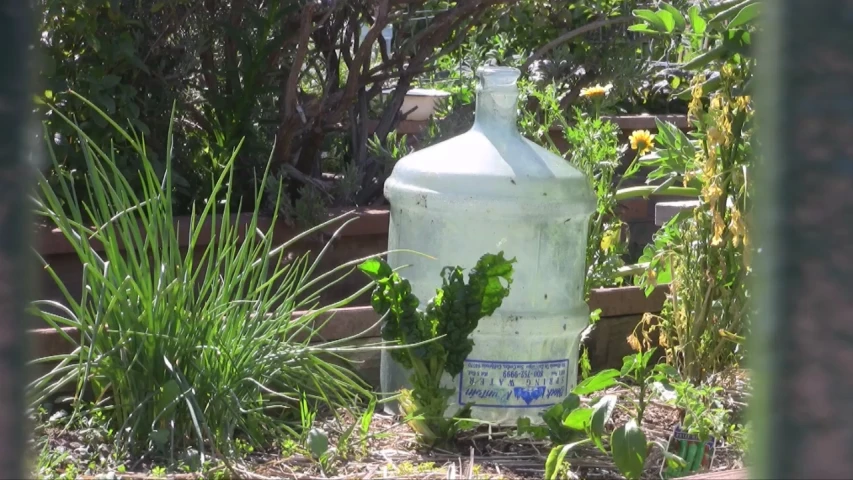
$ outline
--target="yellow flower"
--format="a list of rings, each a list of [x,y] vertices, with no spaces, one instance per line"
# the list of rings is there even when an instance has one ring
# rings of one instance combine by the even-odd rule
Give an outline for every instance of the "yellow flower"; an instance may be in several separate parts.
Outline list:
[[[597,100],[602,98],[609,94],[609,93],[612,88],[612,84],[608,84],[603,86],[599,84],[586,88],[583,88],[580,93],[580,96],[595,100]]]
[[[665,332],[661,331],[659,334],[658,345],[666,349],[669,346],[667,336]]]
[[[725,64],[721,70],[721,77],[725,80],[731,80],[735,78],[736,72],[734,68],[731,64]]]
[[[747,95],[746,96],[742,96],[738,97],[735,103],[737,108],[740,110],[747,110],[751,103],[751,97]]]
[[[711,241],[711,245],[716,247],[721,245],[723,240],[722,237],[725,231],[726,226],[724,221],[722,217],[719,212],[715,211],[714,214],[714,233],[713,237]]]
[[[654,139],[655,135],[650,134],[649,130],[637,130],[632,133],[630,137],[630,145],[633,150],[637,150],[639,155],[643,155],[651,151],[654,145]]]
[[[618,236],[619,232],[615,230],[609,230],[603,235],[601,240],[600,245],[601,250],[606,252],[610,250],[613,246]]]

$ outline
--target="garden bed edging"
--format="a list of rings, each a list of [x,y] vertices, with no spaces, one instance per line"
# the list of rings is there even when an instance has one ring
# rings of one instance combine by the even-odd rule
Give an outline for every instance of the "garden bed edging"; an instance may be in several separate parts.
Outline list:
[[[622,357],[631,353],[626,340],[646,312],[659,313],[665,298],[666,286],[660,286],[648,298],[639,287],[604,288],[592,291],[589,304],[591,310],[601,309],[601,317],[586,343],[593,369],[620,368]],[[356,219],[340,232],[319,268],[319,274],[343,263],[387,250],[387,238],[389,214],[387,210],[362,209],[355,211]],[[355,336],[355,344],[375,343],[380,340],[377,322],[379,317],[368,304],[366,294],[348,307],[333,310],[315,320],[319,340],[331,341]],[[55,229],[40,228],[36,235],[40,254],[55,270],[72,294],[81,292],[82,267],[74,251],[61,232]],[[33,318],[36,323],[29,330],[33,359],[70,352],[72,347],[55,328],[45,326],[39,319]],[[357,353],[351,358],[356,372],[372,385],[378,386],[379,370],[379,351]],[[365,279],[356,274],[330,289],[323,300],[330,302],[350,295],[366,284]],[[37,298],[62,301],[62,297],[50,276],[41,268],[39,281],[42,293]],[[277,242],[285,242],[300,233],[295,229],[279,223],[272,232]],[[294,248],[299,253],[316,250],[324,242],[321,238],[307,238],[295,244]],[[198,246],[206,245],[212,239],[211,230],[208,225],[200,237]],[[186,232],[189,218],[175,217],[176,227],[179,232]],[[245,227],[251,219],[251,215],[236,215],[233,219]],[[329,237],[339,224],[323,230]],[[77,339],[78,333],[73,329],[66,329],[66,333]],[[264,219],[262,228],[269,225],[269,219]],[[331,219],[343,212],[332,212]],[[329,315],[334,315],[334,320],[327,322]]]

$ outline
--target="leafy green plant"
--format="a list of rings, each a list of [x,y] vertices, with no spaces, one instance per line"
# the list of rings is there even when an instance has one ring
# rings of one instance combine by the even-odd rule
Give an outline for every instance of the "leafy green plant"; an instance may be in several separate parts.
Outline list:
[[[138,157],[144,196],[139,197],[114,162],[113,150],[96,144],[80,126],[57,110],[82,140],[81,149],[87,161],[87,197],[77,198],[68,182],[61,179],[57,192],[44,177],[40,178],[41,199],[35,199],[37,214],[61,231],[84,266],[82,282],[86,287],[80,296],[72,295],[46,260],[43,265],[64,294],[64,303],[36,301],[33,310],[73,346],[73,352],[39,359],[43,362],[59,362],[51,371],[30,385],[34,405],[71,384],[76,388],[75,400],[78,412],[88,391],[116,429],[116,446],[131,452],[149,451],[154,446],[171,445],[171,450],[196,447],[204,464],[205,455],[226,460],[236,455],[235,434],[239,432],[249,443],[266,445],[285,434],[297,434],[288,422],[302,397],[345,408],[372,394],[348,369],[329,362],[329,355],[341,355],[350,350],[336,342],[315,342],[316,317],[370,290],[369,284],[352,296],[326,306],[318,306],[318,294],[327,284],[353,271],[358,260],[317,276],[317,266],[325,250],[313,262],[307,254],[287,260],[289,247],[306,234],[279,245],[274,239],[275,215],[263,226],[256,210],[243,227],[235,224],[230,205],[235,153],[224,163],[229,167],[217,178],[210,201],[195,207],[191,218],[180,226],[173,215],[171,168],[172,141],[170,135],[164,154],[166,174],[158,175],[148,157],[137,131],[124,129],[86,99],[78,96],[110,124]],[[203,231],[212,231],[211,242],[201,242]],[[63,198],[71,208],[71,215],[63,214]],[[293,314],[298,308],[310,310],[297,319]],[[64,328],[76,329],[80,338],[72,337]],[[332,220],[305,233],[333,225]]]
[[[663,385],[668,385],[671,380],[678,377],[678,372],[671,366],[664,363],[650,364],[650,360],[657,349],[651,348],[644,352],[640,352],[624,357],[620,375],[624,379],[629,379],[638,389],[635,397],[636,409],[636,424],[642,426],[645,410],[648,405],[651,390],[654,384]],[[625,386],[631,388],[630,384]]]
[[[636,10],[635,15],[640,22],[630,29],[670,40],[680,48],[684,71],[696,73],[682,94],[690,99],[688,115],[696,130],[689,137],[670,124],[659,123],[658,148],[640,161],[654,170],[648,177],[648,185],[625,193],[648,195],[655,191],[678,189],[701,200],[696,208],[673,219],[655,238],[655,243],[644,252],[646,271],[638,280],[649,293],[655,284],[664,280],[670,280],[670,295],[657,321],[666,340],[665,350],[669,361],[697,386],[710,374],[738,364],[744,356],[743,338],[748,331],[752,309],[748,287],[751,258],[754,252],[747,220],[752,207],[752,170],[757,160],[753,154],[755,119],[750,92],[756,61],[750,54],[761,2],[745,0],[737,2],[725,2],[702,9],[694,6],[682,12],[662,4],[658,10]]]
[[[592,441],[602,453],[612,456],[621,473],[628,479],[640,479],[650,447],[655,444],[662,450],[667,461],[679,464],[682,460],[668,453],[663,445],[648,441],[640,426],[643,414],[645,393],[640,392],[638,404],[638,419],[631,419],[611,433],[608,446],[604,444],[605,427],[617,405],[616,395],[605,395],[590,402],[591,406],[582,406],[580,396],[593,394],[617,385],[627,386],[619,377],[628,378],[648,389],[652,382],[668,382],[672,375],[678,375],[665,365],[648,366],[652,351],[645,354],[626,356],[621,371],[613,369],[604,370],[578,384],[564,401],[551,407],[541,414],[545,425],[532,425],[530,418],[519,418],[517,425],[519,435],[530,435],[537,439],[548,439],[555,444],[547,457],[545,477],[549,479],[559,478],[565,473],[568,463],[566,459],[569,453],[577,447]]]
[[[578,384],[562,402],[547,409],[541,414],[544,425],[533,425],[529,418],[521,417],[517,422],[517,435],[530,435],[537,439],[550,439],[555,445],[550,452],[546,462],[546,479],[558,478],[566,469],[565,457],[575,448],[591,441],[601,450],[605,451],[603,442],[605,427],[616,405],[617,397],[613,395],[606,395],[597,400],[592,406],[581,406],[580,396],[596,393],[617,384],[618,370],[609,369],[602,371]]]
[[[712,436],[722,438],[729,427],[729,414],[727,409],[722,406],[719,394],[722,389],[720,387],[706,384],[697,386],[689,381],[685,380],[671,383],[676,396],[672,403],[684,412],[682,427],[687,433],[697,435],[702,442],[706,441]]]
[[[368,140],[368,149],[378,160],[382,165],[381,173],[383,178],[389,175],[397,161],[413,151],[408,145],[408,139],[406,134],[398,136],[396,131],[390,133],[382,142],[376,134]]]
[[[465,359],[472,350],[474,343],[469,337],[476,328],[480,319],[492,315],[509,293],[515,259],[508,260],[500,253],[483,255],[469,273],[466,284],[462,267],[445,267],[441,272],[442,286],[428,303],[425,310],[419,310],[420,301],[412,292],[411,285],[381,259],[369,259],[358,267],[377,284],[370,299],[374,310],[387,318],[382,330],[382,339],[408,347],[391,351],[392,357],[411,372],[412,390],[402,392],[400,403],[421,441],[429,445],[446,442],[454,437],[459,427],[459,419],[467,416],[471,405],[463,407],[451,418],[445,418],[449,397],[454,391],[441,386],[442,377],[446,374],[454,377],[461,373]]]

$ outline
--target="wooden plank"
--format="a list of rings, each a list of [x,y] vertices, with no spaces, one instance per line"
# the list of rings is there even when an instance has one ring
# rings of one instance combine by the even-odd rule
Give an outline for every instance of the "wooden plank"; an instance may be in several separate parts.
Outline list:
[[[327,341],[338,340],[350,337],[362,338],[367,337],[375,337],[379,335],[378,316],[370,306],[340,308],[320,315],[312,322],[311,328],[317,330],[315,337],[318,341]],[[69,353],[72,347],[54,328],[39,328],[28,331],[33,346],[30,351],[35,352],[33,358],[38,358]],[[79,331],[72,327],[65,327],[61,329],[74,340],[79,341]],[[310,332],[305,332],[296,336],[295,341],[304,341]],[[305,311],[294,312],[294,319],[298,319],[305,315]]]
[[[331,219],[349,212],[356,219],[341,231],[340,237],[351,237],[381,235],[387,235],[390,215],[388,209],[354,208],[350,209],[333,209],[328,212],[327,218]],[[66,254],[76,256],[76,252],[59,229],[43,225],[37,225],[35,235],[39,253],[43,256],[60,255]],[[177,216],[173,219],[180,247],[187,247],[190,236],[190,216]],[[286,225],[283,221],[278,220],[273,230],[273,235],[276,242],[283,243],[300,234],[300,230]],[[237,227],[238,235],[246,235],[253,213],[231,215],[231,223]],[[208,244],[214,236],[212,221],[209,219],[202,224],[195,246],[203,246]],[[266,232],[270,228],[272,217],[259,217],[257,227]],[[333,233],[345,222],[341,221],[323,230],[327,234]],[[93,247],[100,251],[103,249],[99,242],[92,242]],[[140,222],[140,230],[145,236],[144,227]]]
[[[589,306],[591,310],[602,309],[601,317],[614,317],[649,312],[655,313],[661,311],[668,289],[668,285],[659,285],[647,298],[640,287],[601,288],[593,290],[590,295]]]
[[[703,473],[679,478],[682,480],[749,480],[748,470],[742,467],[741,469],[737,469],[713,472]]]
[[[591,361],[595,370],[605,368],[619,368],[622,357],[631,353],[625,339],[633,330],[642,318],[642,313],[634,313],[613,317],[603,317],[593,331],[587,344],[590,349]],[[379,317],[370,306],[361,306],[337,309],[319,316],[312,323],[312,328],[317,330],[316,337],[318,341],[331,341],[352,337],[357,340],[378,338],[380,334],[378,323]],[[73,347],[53,327],[28,330],[33,359],[69,353]],[[62,330],[76,341],[79,337],[79,332],[75,328],[67,327]],[[298,336],[297,340],[306,340],[308,332]],[[306,312],[296,312],[295,317],[300,318]]]

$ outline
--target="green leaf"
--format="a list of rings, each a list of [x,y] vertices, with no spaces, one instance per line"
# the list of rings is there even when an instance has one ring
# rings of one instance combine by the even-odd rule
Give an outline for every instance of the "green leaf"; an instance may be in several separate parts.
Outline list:
[[[576,393],[572,392],[562,401],[560,405],[562,406],[563,412],[568,412],[573,410],[579,407],[581,403],[579,396]]]
[[[670,84],[673,89],[678,88],[678,87],[681,83],[681,78],[677,76],[676,76],[671,79]]]
[[[675,23],[675,28],[679,31],[683,31],[686,26],[686,22],[684,17],[678,9],[667,3],[660,3],[660,8],[669,13],[672,17]]]
[[[580,408],[572,411],[563,421],[563,425],[574,430],[585,430],[590,424],[591,418],[593,414],[593,410],[589,408]]]
[[[623,476],[630,480],[635,480],[641,478],[643,471],[648,449],[646,436],[643,432],[636,424],[635,420],[631,419],[626,424],[614,430],[611,439],[611,447],[614,462],[619,469]]]
[[[619,375],[619,371],[612,369],[608,369],[600,372],[593,376],[588,378],[576,386],[576,387],[571,391],[577,395],[586,395],[606,389],[616,384],[616,379]]]
[[[728,49],[726,45],[723,44],[715,48],[694,58],[682,67],[685,70],[696,70],[701,68],[716,60],[720,59],[727,53]]]
[[[703,96],[706,96],[715,91],[722,85],[722,77],[717,74],[708,79],[701,85],[702,91]],[[678,99],[687,100],[691,98],[691,94],[692,86],[683,90],[675,95]]]
[[[393,273],[393,269],[385,262],[377,258],[371,258],[361,263],[358,268],[372,279],[376,281],[390,277]]]
[[[664,375],[668,379],[672,379],[674,380],[679,378],[679,372],[675,368],[668,364],[664,363],[660,363],[655,366],[654,371],[658,372]]]
[[[657,33],[656,31],[650,28],[648,24],[644,23],[639,24],[635,24],[628,27],[628,31],[646,33]]]
[[[669,148],[676,147],[677,133],[674,132],[679,129],[669,122],[665,122],[656,117],[655,118],[655,122],[658,132],[656,139],[661,145]]]
[[[159,394],[157,398],[157,406],[155,411],[162,419],[170,420],[175,409],[181,392],[179,385],[174,379],[171,379],[161,386]]]
[[[656,281],[656,284],[667,284],[672,282],[672,271],[671,262],[668,258],[664,262],[664,268],[658,269]]]
[[[100,87],[106,89],[112,88],[119,84],[122,78],[116,75],[110,74],[106,75],[100,79]]]
[[[329,450],[329,440],[326,432],[318,428],[312,428],[309,432],[306,441],[308,449],[315,458],[319,458]]]
[[[752,22],[760,13],[760,4],[757,3],[744,6],[726,27],[730,29],[734,29]]]
[[[603,453],[607,453],[604,447],[602,440],[606,423],[610,418],[615,408],[618,398],[614,395],[606,395],[592,407],[592,417],[590,427],[591,437],[596,445]]]
[[[715,5],[711,5],[703,9],[701,13],[706,16],[715,14],[728,9],[739,4],[744,3],[744,0],[726,0]]]
[[[661,10],[655,13],[663,22],[665,27],[665,32],[669,33],[673,32],[674,28],[675,28],[676,22],[672,14],[665,10]]]
[[[741,11],[741,9],[753,2],[750,0],[744,0],[744,1],[737,3],[722,11],[712,18],[708,23],[709,27],[713,29],[717,29],[721,28],[723,23],[732,19]]]
[[[623,363],[622,367],[620,371],[620,375],[624,377],[630,376],[639,366],[639,361],[638,354],[632,354],[623,357]]]
[[[699,35],[704,34],[706,30],[707,24],[704,18],[700,15],[698,7],[694,5],[688,10],[688,14],[690,19],[691,25],[693,32]]]
[[[549,432],[547,426],[539,425],[532,425],[530,418],[522,417],[517,420],[517,432],[519,435],[530,434],[535,440],[542,440],[548,437]]]
[[[673,185],[678,178],[677,174],[668,178],[653,191],[651,195],[656,195],[664,191],[668,188]]]
[[[579,441],[555,447],[551,450],[547,458],[545,468],[545,480],[552,480],[556,479],[565,458],[570,451],[582,444],[588,442],[588,439],[584,439]]]
[[[469,278],[466,292],[468,303],[467,308],[469,316],[478,316],[483,317],[491,315],[501,305],[503,300],[509,293],[509,286],[512,282],[513,263],[516,263],[516,258],[506,260],[502,251],[497,254],[486,254],[481,257],[469,273]]]
[[[634,16],[643,20],[647,22],[655,31],[662,32],[668,32],[666,25],[663,19],[659,17],[656,13],[651,10],[645,9],[637,9],[632,12]]]

